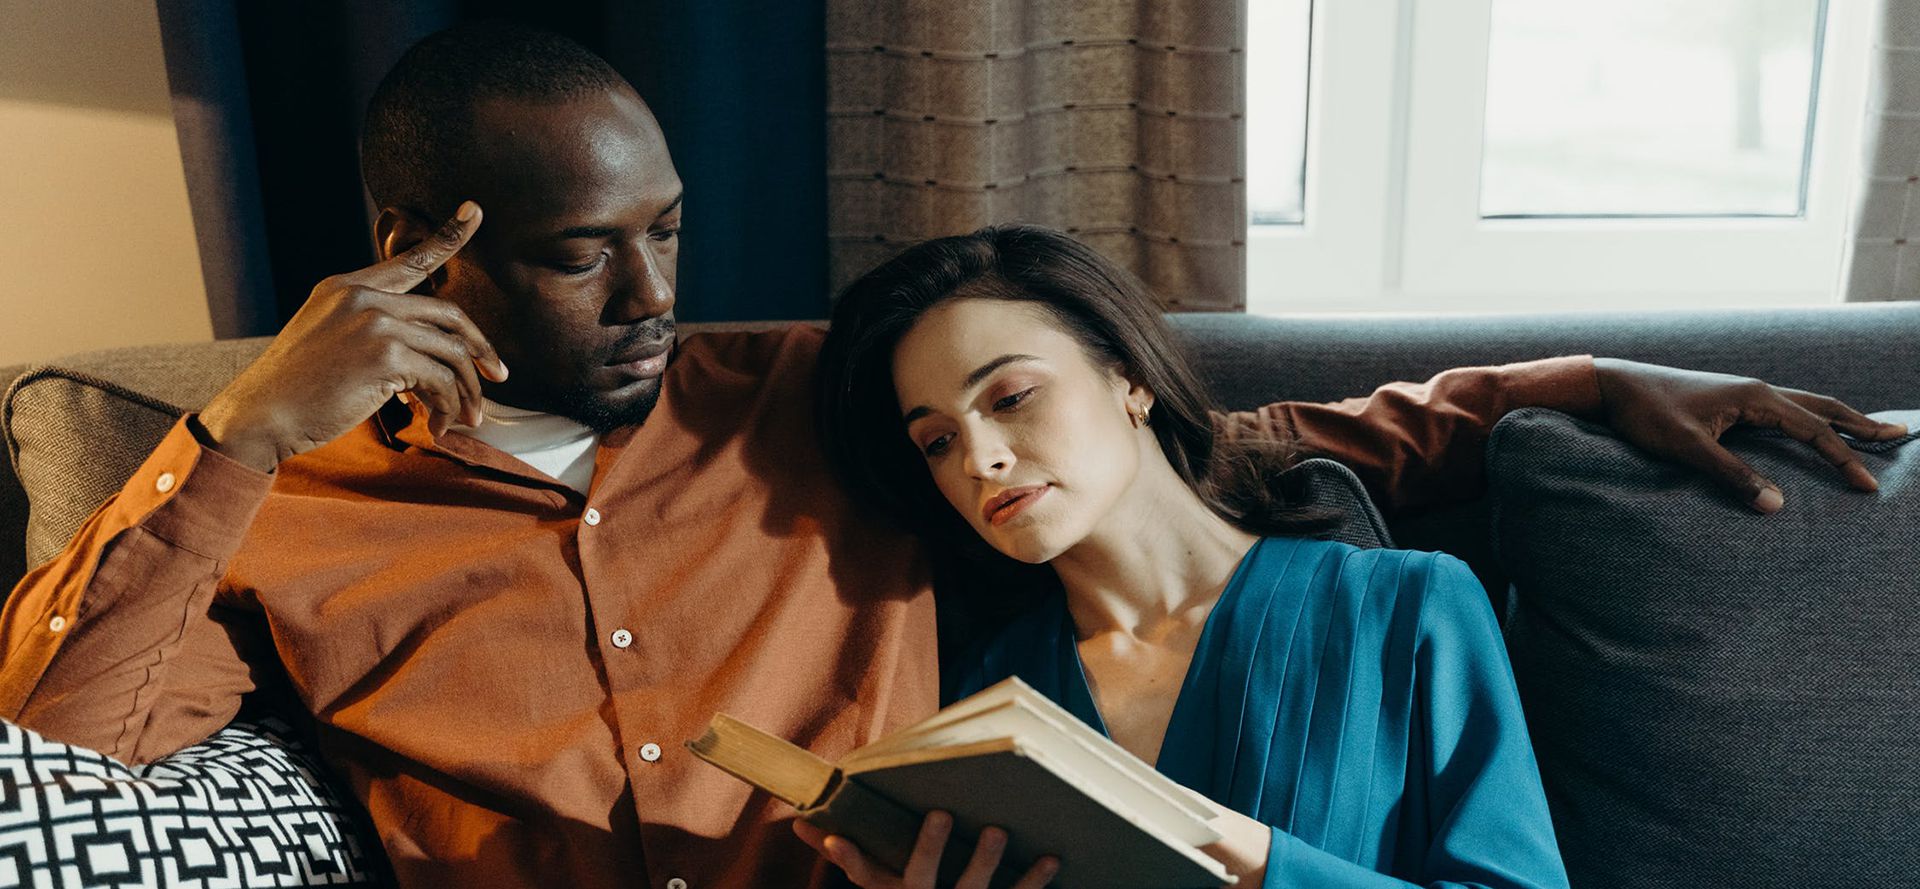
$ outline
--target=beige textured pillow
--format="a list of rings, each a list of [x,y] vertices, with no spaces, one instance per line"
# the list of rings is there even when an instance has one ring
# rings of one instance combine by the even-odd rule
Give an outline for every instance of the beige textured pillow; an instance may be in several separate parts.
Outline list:
[[[59,554],[71,536],[99,504],[121,487],[183,412],[201,407],[266,346],[267,338],[195,344],[140,347],[79,355],[29,371],[11,384],[0,409],[9,456],[27,498],[26,565],[36,566]]]

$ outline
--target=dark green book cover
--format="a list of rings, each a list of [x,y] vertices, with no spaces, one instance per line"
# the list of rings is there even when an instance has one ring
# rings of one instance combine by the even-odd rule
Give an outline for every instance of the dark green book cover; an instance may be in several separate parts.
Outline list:
[[[704,737],[687,745],[696,755],[796,806],[803,820],[853,841],[872,859],[898,870],[908,859],[925,812],[939,808],[954,815],[955,830],[942,860],[942,883],[951,883],[970,858],[975,838],[987,825],[1006,829],[1010,841],[994,886],[1010,886],[1039,855],[1058,855],[1062,868],[1051,885],[1065,889],[1173,889],[1223,886],[1231,882],[1220,865],[1196,847],[1218,837],[1201,819],[1205,805],[1017,681],[1011,679],[924,721],[845,757],[840,767],[722,714]]]

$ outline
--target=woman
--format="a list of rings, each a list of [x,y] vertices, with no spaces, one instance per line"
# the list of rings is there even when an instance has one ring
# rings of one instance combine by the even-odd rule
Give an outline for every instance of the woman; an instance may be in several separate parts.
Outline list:
[[[1003,560],[1050,567],[1058,586],[951,666],[956,698],[1015,674],[1173,779],[1224,805],[1221,842],[1208,850],[1246,885],[1356,887],[1404,885],[1563,886],[1566,882],[1510,668],[1485,592],[1462,563],[1446,555],[1356,548],[1311,537],[1327,519],[1290,501],[1273,481],[1289,459],[1279,442],[1257,447],[1216,443],[1207,398],[1150,296],[1129,276],[1074,239],[1037,227],[1001,227],[918,245],[854,284],[838,304],[821,364],[821,425],[828,453],[854,492],[937,542],[983,541]],[[845,842],[800,831],[865,886],[897,881]],[[984,886],[1005,839],[989,831],[961,883]],[[921,878],[935,865],[946,818],[932,817],[909,871]],[[1021,885],[1041,885],[1053,863],[1043,860]]]

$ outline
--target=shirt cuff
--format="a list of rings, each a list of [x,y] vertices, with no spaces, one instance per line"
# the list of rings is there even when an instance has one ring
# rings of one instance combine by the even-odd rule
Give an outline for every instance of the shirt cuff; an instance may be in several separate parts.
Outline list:
[[[271,487],[274,476],[237,462],[206,445],[194,435],[188,421],[196,415],[183,416],[122,488],[117,503],[144,530],[176,546],[221,563],[236,553]]]

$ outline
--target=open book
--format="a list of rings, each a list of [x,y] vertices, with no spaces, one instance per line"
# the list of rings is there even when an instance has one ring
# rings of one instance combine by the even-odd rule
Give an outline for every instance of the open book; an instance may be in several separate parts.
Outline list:
[[[803,820],[855,842],[871,859],[899,870],[907,862],[925,812],[938,808],[953,814],[955,828],[942,861],[942,885],[958,878],[983,827],[998,826],[1008,831],[1009,842],[993,886],[1008,886],[1040,855],[1057,854],[1062,867],[1051,885],[1065,889],[1173,889],[1226,886],[1233,881],[1222,865],[1198,849],[1221,838],[1210,822],[1223,810],[1170,780],[1014,677],[994,685],[911,726],[847,755],[836,765],[724,714],[716,714],[704,736],[686,745],[695,755],[797,807]]]

